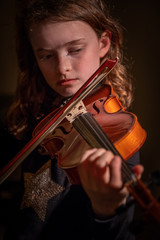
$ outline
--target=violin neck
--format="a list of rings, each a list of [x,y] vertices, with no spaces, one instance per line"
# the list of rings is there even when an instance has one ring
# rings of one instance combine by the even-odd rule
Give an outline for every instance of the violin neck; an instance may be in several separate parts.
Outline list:
[[[156,200],[152,195],[143,182],[137,178],[135,174],[128,166],[122,157],[108,137],[107,135],[99,125],[92,115],[90,115],[92,114],[88,112],[83,114],[82,114],[75,119],[72,123],[74,127],[86,141],[91,147],[99,148],[101,147],[112,151],[114,155],[119,155],[122,159],[122,177],[125,184],[131,194],[137,201],[141,206],[143,208],[152,216],[154,220],[156,220],[160,225],[160,203],[156,201]]]

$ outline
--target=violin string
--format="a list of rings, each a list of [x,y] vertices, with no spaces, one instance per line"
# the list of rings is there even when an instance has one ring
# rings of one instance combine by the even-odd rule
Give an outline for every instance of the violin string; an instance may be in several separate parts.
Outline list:
[[[107,150],[111,150],[112,151],[114,155],[118,155],[121,157],[122,161],[122,175],[125,179],[125,182],[131,180],[134,174],[133,172],[128,166],[125,161],[115,147],[106,134],[93,117],[90,113],[86,113],[77,117],[72,123],[75,128],[82,136],[88,143],[90,145],[93,147],[103,147]]]

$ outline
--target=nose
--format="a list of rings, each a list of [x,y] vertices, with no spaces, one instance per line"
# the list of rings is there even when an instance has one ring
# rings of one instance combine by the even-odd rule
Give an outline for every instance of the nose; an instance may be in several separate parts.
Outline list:
[[[58,58],[57,61],[57,70],[60,74],[64,75],[69,72],[71,71],[72,67],[71,62],[69,58],[70,57],[66,55],[62,55],[57,57]]]

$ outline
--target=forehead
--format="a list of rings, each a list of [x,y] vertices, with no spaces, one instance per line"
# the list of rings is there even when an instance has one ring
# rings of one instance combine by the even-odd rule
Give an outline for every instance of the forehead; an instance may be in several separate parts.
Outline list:
[[[29,31],[29,35],[31,42],[33,46],[38,44],[42,45],[46,45],[50,46],[54,45],[56,47],[60,46],[77,39],[82,39],[88,41],[94,38],[98,38],[95,32],[91,27],[91,26],[84,22],[80,21],[69,21],[67,22],[45,22],[38,24],[33,24],[30,29]]]

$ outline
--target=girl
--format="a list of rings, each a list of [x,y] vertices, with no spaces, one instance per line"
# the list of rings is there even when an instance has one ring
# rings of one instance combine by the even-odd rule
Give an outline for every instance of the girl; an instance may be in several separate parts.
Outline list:
[[[132,99],[132,89],[129,74],[122,60],[122,35],[120,25],[109,16],[105,6],[101,0],[33,0],[24,2],[17,12],[17,52],[20,72],[18,81],[17,96],[8,113],[9,130],[18,140],[25,141],[29,139],[35,126],[47,114],[62,104],[63,100],[75,94],[78,90],[97,69],[106,57],[112,59],[119,57],[119,63],[106,78],[103,84],[108,84],[112,86],[125,110],[130,106]],[[98,149],[85,150],[78,166],[78,172],[82,185],[75,185],[70,183],[64,171],[58,167],[56,158],[50,160],[50,156],[42,156],[37,149],[23,162],[24,189],[20,213],[18,217],[18,223],[6,233],[5,239],[13,238],[18,239],[61,239],[65,236],[68,239],[134,239],[129,227],[133,217],[133,207],[125,207],[128,199],[128,191],[123,185],[121,174],[121,158],[102,148]],[[142,165],[133,166],[139,163],[139,156],[137,152],[128,162],[140,176],[142,172]]]

